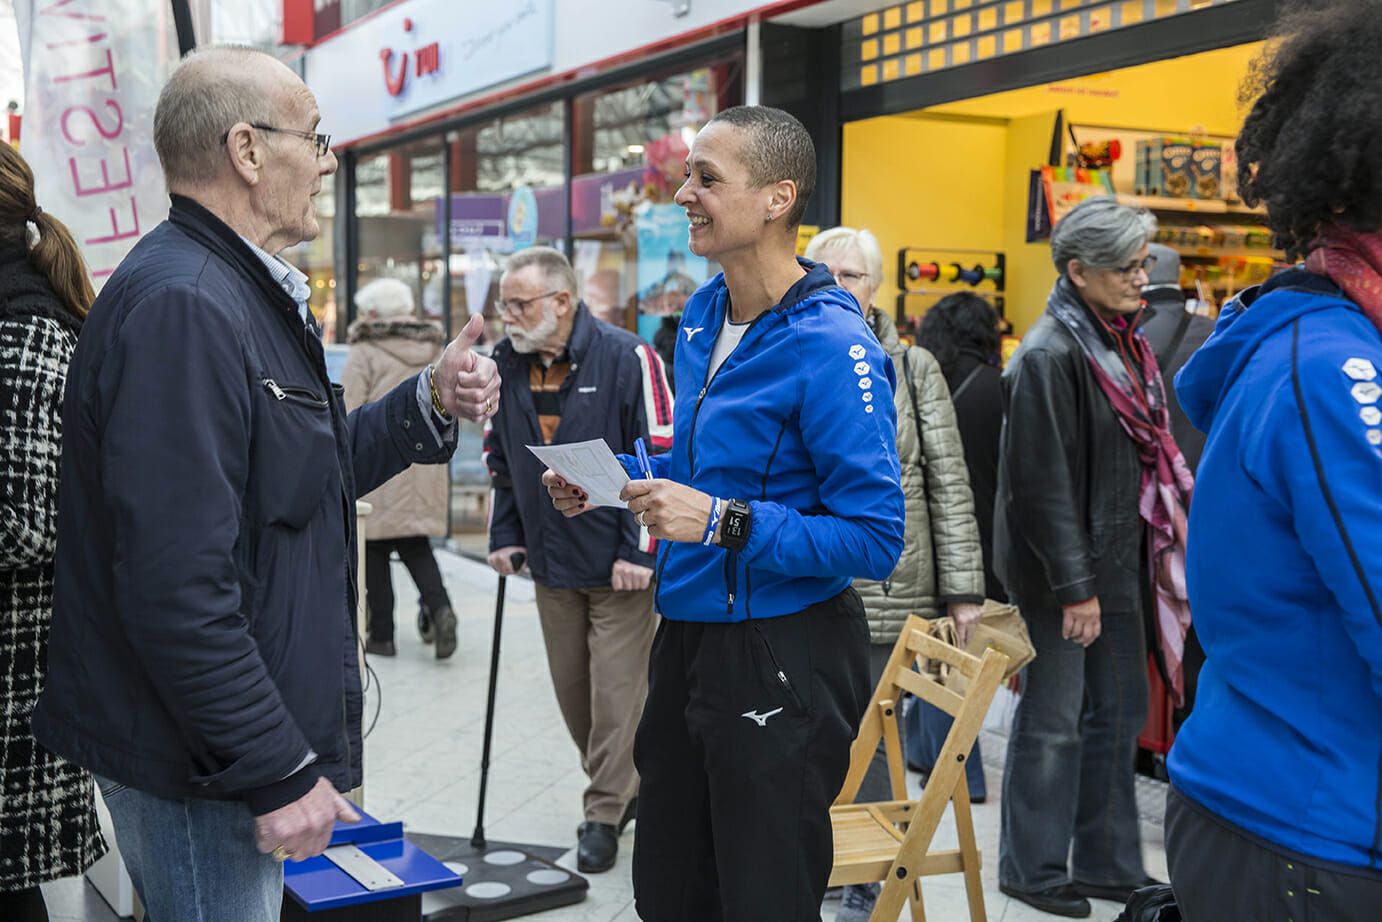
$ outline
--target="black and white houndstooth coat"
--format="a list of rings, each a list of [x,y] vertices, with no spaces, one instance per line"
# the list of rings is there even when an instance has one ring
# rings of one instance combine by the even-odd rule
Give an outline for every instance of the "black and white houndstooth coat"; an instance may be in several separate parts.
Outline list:
[[[80,873],[106,851],[94,811],[92,779],[86,772],[44,750],[30,735],[30,716],[43,686],[52,602],[63,387],[81,323],[63,307],[44,276],[31,266],[25,253],[0,247],[0,891],[22,890],[56,878]]]

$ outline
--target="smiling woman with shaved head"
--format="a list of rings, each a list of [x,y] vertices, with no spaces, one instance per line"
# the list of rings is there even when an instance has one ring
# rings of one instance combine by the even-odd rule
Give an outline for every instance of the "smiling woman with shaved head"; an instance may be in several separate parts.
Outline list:
[[[634,750],[641,781],[633,872],[637,910],[649,922],[804,922],[817,919],[833,856],[828,808],[844,781],[851,744],[870,694],[868,625],[852,577],[884,578],[893,570],[903,544],[903,502],[894,434],[893,369],[853,296],[838,286],[827,267],[794,257],[796,234],[815,181],[815,154],[810,135],[792,115],[767,107],[738,107],[721,112],[696,136],[676,202],[686,209],[692,251],[722,264],[724,272],[701,287],[686,304],[676,345],[673,451],[652,457],[647,470],[625,457],[631,479],[623,496],[649,534],[659,539],[657,605],[663,619],[652,650],[648,697]],[[581,484],[567,484],[550,472],[544,477],[558,509],[577,516],[590,506]]]
[[[361,784],[360,691],[356,635],[354,500],[412,464],[445,463],[455,447],[457,416],[480,422],[496,408],[499,380],[493,363],[469,348],[481,331],[477,315],[434,365],[349,415],[328,379],[305,276],[276,254],[319,233],[313,198],[336,167],[312,92],[276,58],[250,49],[220,46],[197,52],[179,67],[162,92],[155,115],[155,143],[172,195],[171,216],[131,250],[94,304],[67,379],[49,684],[33,716],[34,734],[46,747],[97,775],[130,876],[151,919],[211,922],[269,922],[280,917],[283,860],[303,860],[324,850],[335,821],[357,816],[339,793]]]

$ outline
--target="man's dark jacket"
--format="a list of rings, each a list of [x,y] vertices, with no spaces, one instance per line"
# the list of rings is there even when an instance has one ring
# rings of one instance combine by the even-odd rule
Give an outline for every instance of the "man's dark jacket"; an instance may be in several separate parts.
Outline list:
[[[1104,612],[1137,612],[1142,606],[1143,526],[1137,510],[1142,470],[1137,449],[1101,389],[1087,358],[1067,328],[1048,311],[1032,326],[1003,374],[1006,406],[1000,453],[994,541],[995,571],[1007,589],[1010,599],[1021,607],[1052,610],[1097,596]],[[1105,347],[1116,349],[1114,339],[1096,322]]]
[[[507,338],[497,343],[493,355],[503,380],[499,408],[486,437],[486,455],[494,487],[489,549],[524,545],[534,580],[551,588],[608,588],[614,560],[621,559],[646,567],[653,567],[648,541],[625,508],[597,508],[570,520],[555,509],[540,479],[545,468],[525,446],[544,444],[528,374],[537,357],[516,352]],[[634,453],[634,439],[643,437],[650,453],[670,446],[672,400],[658,356],[651,346],[636,335],[596,319],[583,303],[578,303],[567,348],[571,368],[560,389],[562,416],[553,444],[604,439],[616,453]]]
[[[1185,309],[1185,297],[1178,287],[1149,288],[1143,292],[1147,307],[1139,330],[1147,337],[1156,355],[1164,382],[1172,434],[1192,472],[1196,470],[1207,437],[1189,422],[1170,383],[1179,371],[1208,339],[1214,329],[1214,322],[1207,317],[1188,313]],[[1186,324],[1178,342],[1176,334],[1182,319]]]
[[[234,231],[190,199],[174,196],[170,217],[137,245],[110,278],[90,313],[71,365],[65,394],[56,584],[47,687],[32,718],[34,735],[47,748],[101,775],[157,796],[244,800],[259,815],[302,797],[323,775],[343,791],[361,782],[360,693],[357,652],[354,499],[413,463],[444,462],[455,442],[440,446],[427,428],[411,379],[381,400],[347,415],[328,379],[316,330],[305,325],[294,302]]]

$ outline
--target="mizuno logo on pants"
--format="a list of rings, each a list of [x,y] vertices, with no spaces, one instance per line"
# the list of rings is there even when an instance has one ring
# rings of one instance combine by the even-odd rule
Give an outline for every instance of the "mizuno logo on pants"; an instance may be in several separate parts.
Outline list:
[[[756,722],[758,726],[765,727],[768,719],[782,712],[784,708],[780,707],[763,714],[759,714],[756,709],[742,714],[741,716],[752,720]]]

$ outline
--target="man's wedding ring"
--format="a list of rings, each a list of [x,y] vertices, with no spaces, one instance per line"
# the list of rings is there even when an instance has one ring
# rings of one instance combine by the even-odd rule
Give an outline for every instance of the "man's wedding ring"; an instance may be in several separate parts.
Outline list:
[[[274,859],[279,862],[285,862],[294,856],[294,852],[282,845],[275,848],[271,854]]]
[[[486,400],[484,407],[484,412],[485,416],[489,416],[493,414],[494,410],[494,406],[492,398]]]

